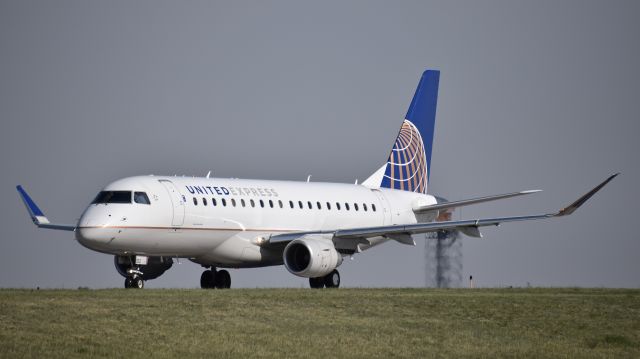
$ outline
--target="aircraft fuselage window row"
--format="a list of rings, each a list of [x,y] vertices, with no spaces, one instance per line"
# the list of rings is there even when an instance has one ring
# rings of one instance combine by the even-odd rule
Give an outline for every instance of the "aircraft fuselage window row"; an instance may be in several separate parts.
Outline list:
[[[366,213],[370,207],[372,212],[376,212],[376,206],[372,203],[369,208],[366,203],[362,203],[362,208]],[[267,201],[269,208],[275,208],[275,203],[272,199]],[[282,209],[284,206],[282,200],[277,200],[277,206]],[[224,198],[220,200],[222,207],[227,207],[227,202]],[[323,209],[322,203],[318,201],[316,204],[318,211]],[[355,211],[359,211],[360,208],[357,202],[352,204]],[[261,199],[258,203],[261,208],[265,208],[265,201]],[[211,201],[212,206],[217,206],[218,204],[216,198],[212,198]],[[236,199],[231,199],[231,204],[234,208],[238,205]],[[201,200],[203,206],[207,206],[207,198],[202,197]],[[340,202],[335,202],[335,206],[336,210],[341,210],[341,206]],[[351,209],[349,203],[345,202],[344,207],[347,212]],[[309,210],[314,208],[311,201],[307,201],[307,206]],[[331,211],[331,203],[326,201],[326,205],[324,208]],[[193,202],[196,207],[199,203],[198,198],[193,196]],[[289,206],[292,210],[296,207],[293,201],[289,201]],[[298,201],[298,206],[300,209],[304,209],[303,201]],[[244,199],[240,199],[240,203],[242,207],[246,207],[246,203]],[[256,206],[255,202],[252,198],[249,202],[252,208]]]
[[[132,197],[134,202],[138,204],[150,205],[151,203],[148,196],[145,192],[119,191],[101,191],[95,198],[92,202],[92,204],[132,204]]]

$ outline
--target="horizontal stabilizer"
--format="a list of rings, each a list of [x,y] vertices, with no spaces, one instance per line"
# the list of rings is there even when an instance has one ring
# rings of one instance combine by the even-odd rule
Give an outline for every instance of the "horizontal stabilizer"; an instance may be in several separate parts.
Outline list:
[[[413,208],[414,213],[418,213],[422,214],[447,209],[465,206],[486,202],[509,198],[519,196],[541,192],[541,190],[529,190],[523,191],[510,193],[506,194],[495,195],[464,200],[439,203],[436,204],[421,206]]]

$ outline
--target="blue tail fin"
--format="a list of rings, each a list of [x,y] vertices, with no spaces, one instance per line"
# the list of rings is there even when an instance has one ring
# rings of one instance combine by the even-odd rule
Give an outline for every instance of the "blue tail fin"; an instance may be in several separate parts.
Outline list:
[[[422,193],[426,193],[430,170],[439,80],[440,71],[428,70],[423,73],[394,145],[389,156],[384,174],[381,181],[380,187],[410,191]]]

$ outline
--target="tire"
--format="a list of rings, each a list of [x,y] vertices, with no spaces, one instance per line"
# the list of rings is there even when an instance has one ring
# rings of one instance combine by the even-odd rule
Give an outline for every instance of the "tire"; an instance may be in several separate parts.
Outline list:
[[[338,271],[334,269],[331,273],[324,277],[324,283],[327,288],[338,288],[340,285],[340,275]]]
[[[125,280],[124,286],[126,289],[133,288],[132,278],[128,277]]]
[[[323,277],[320,277],[316,278],[309,278],[309,280],[310,288],[315,289],[319,289],[323,288],[325,284],[324,283]]]
[[[214,272],[210,270],[207,270],[202,273],[200,281],[201,287],[203,289],[213,289],[214,287]]]
[[[222,289],[226,289],[230,288],[231,284],[231,278],[229,272],[225,270],[221,270],[216,273],[216,288]]]
[[[132,280],[132,288],[141,289],[145,288],[144,287],[144,281],[141,277],[137,277]]]

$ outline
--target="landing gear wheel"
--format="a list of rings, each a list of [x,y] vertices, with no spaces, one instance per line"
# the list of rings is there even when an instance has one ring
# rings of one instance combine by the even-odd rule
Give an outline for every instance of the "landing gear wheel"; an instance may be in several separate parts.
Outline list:
[[[229,272],[225,270],[221,270],[216,273],[216,288],[222,289],[226,289],[230,288],[231,284],[231,278]]]
[[[144,281],[142,278],[138,277],[132,279],[132,288],[143,289],[144,287]]]
[[[338,271],[334,269],[333,271],[323,278],[324,279],[324,283],[327,288],[338,288],[340,285],[340,275]]]
[[[325,284],[324,282],[324,278],[322,277],[318,277],[316,278],[309,278],[309,283],[311,288],[315,289],[319,289],[323,288]]]
[[[213,289],[214,287],[215,276],[214,272],[210,270],[207,270],[202,273],[200,281],[201,287],[203,289]]]
[[[131,278],[133,277],[127,277],[124,284],[125,288],[130,288],[143,289],[144,287],[144,281],[141,277],[137,277]]]

